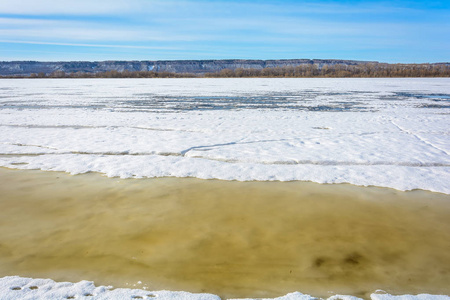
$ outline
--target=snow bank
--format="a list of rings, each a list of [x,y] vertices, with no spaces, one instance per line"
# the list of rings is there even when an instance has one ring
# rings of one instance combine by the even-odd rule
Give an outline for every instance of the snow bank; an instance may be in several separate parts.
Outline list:
[[[204,293],[198,294],[183,292],[159,291],[150,291],[139,289],[127,289],[123,288],[113,289],[109,287],[102,286],[96,287],[93,282],[87,281],[81,281],[77,283],[63,282],[56,282],[50,279],[37,279],[14,276],[7,276],[0,279],[0,300],[13,300],[18,299],[22,300],[33,299],[93,299],[97,300],[104,299],[116,300],[131,299],[184,300],[221,300],[218,296]],[[370,295],[372,300],[449,300],[450,296],[425,294],[413,295],[405,295],[395,296],[390,294],[377,292]],[[294,292],[278,298],[271,298],[275,300],[315,300],[319,298],[297,292]],[[363,299],[348,295],[333,295],[326,300],[361,300]]]
[[[173,299],[190,300],[219,300],[219,297],[211,294],[194,294],[186,292],[154,291],[149,291],[138,289],[127,289],[121,288],[115,289],[103,286],[96,287],[93,282],[87,281],[81,281],[77,283],[63,282],[56,282],[50,279],[35,279],[16,276],[8,276],[0,279],[0,299],[8,300],[21,299],[19,300],[32,299],[93,299],[97,300],[104,299],[148,299],[169,300]]]
[[[397,296],[386,293],[375,293],[371,294],[371,299],[374,300],[449,300],[450,298],[449,296],[443,295],[432,295],[428,294],[410,295],[397,295]]]

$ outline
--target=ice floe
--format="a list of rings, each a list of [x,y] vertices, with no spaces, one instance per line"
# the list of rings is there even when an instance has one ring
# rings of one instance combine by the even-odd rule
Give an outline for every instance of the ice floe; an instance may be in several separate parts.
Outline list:
[[[0,166],[12,168],[54,170],[72,173],[100,172],[108,176],[131,177],[158,177],[167,176],[209,178],[229,180],[300,180],[324,183],[349,183],[366,186],[371,185],[395,188],[401,190],[422,189],[450,194],[450,152],[449,109],[450,78],[413,78],[408,79],[149,79],[1,80],[0,85]]]

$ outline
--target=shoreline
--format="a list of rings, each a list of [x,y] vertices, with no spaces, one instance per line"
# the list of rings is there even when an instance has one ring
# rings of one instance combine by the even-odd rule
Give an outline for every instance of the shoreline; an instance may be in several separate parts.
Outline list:
[[[128,268],[134,257],[146,267],[128,279],[135,278],[134,282],[165,260],[164,255],[174,261],[166,265],[175,270],[159,270],[169,281],[182,270],[190,268],[194,273],[179,278],[196,277],[203,280],[216,276],[211,270],[227,273],[232,269],[220,267],[226,261],[255,262],[254,266],[272,260],[273,264],[282,266],[289,260],[287,271],[294,266],[309,273],[296,279],[298,288],[281,291],[245,293],[238,297],[203,289],[199,283],[146,285],[149,281],[155,283],[160,275],[140,285],[154,291],[165,285],[177,290],[218,294],[224,299],[245,297],[272,298],[295,290],[326,298],[338,294],[346,294],[368,299],[375,290],[381,288],[392,294],[449,293],[447,287],[440,289],[421,288],[417,278],[409,289],[390,289],[376,284],[367,286],[360,278],[383,277],[376,269],[380,267],[379,259],[386,255],[390,265],[396,263],[400,252],[409,263],[401,263],[401,271],[414,262],[428,267],[413,276],[425,275],[429,285],[433,257],[438,258],[445,271],[447,255],[431,249],[448,247],[439,243],[430,248],[426,243],[435,243],[429,234],[438,238],[449,231],[438,226],[450,226],[445,218],[450,210],[450,195],[421,191],[401,192],[391,189],[371,187],[358,187],[347,184],[337,185],[291,182],[245,182],[209,180],[185,178],[122,179],[104,177],[98,174],[70,175],[63,173],[0,168],[3,211],[17,222],[32,222],[32,226],[15,224],[13,233],[3,231],[2,236],[9,236],[2,245],[23,253],[12,260],[21,261],[22,271],[14,273],[14,262],[10,274],[2,272],[1,276],[17,275],[75,282],[79,280],[101,278],[100,273],[92,277],[83,271],[74,277],[63,274],[75,266],[94,264],[96,270],[121,258],[129,257],[117,269],[125,275],[135,272]],[[241,269],[248,283],[268,289],[273,276],[289,281],[289,276],[266,265],[255,273],[267,273],[259,279],[249,277],[256,275],[249,269]],[[212,282],[228,285],[245,280],[221,275]],[[162,260],[153,261],[147,256],[140,256],[139,252],[159,248],[161,252],[152,252],[153,257],[160,255]],[[76,247],[59,260],[47,260],[50,255],[66,251],[67,247]],[[9,197],[19,191],[19,196],[5,209],[4,197]],[[345,280],[329,281],[320,279],[323,274],[332,274]],[[106,278],[95,283],[123,287]],[[163,235],[155,235],[147,230],[148,226],[157,228]],[[45,270],[49,264],[62,266],[61,270]],[[292,228],[303,228],[306,224],[315,225],[307,230],[297,232]],[[382,248],[385,241],[392,251],[383,255]],[[128,245],[118,252],[107,250],[123,244]],[[292,244],[292,239],[300,233],[304,240]],[[197,267],[203,264],[214,266],[210,271]],[[78,256],[83,251],[91,251],[93,256]],[[406,241],[411,240],[405,244],[394,237],[398,234]],[[330,235],[324,234],[323,228],[336,231]],[[312,259],[312,263],[299,259],[298,255]],[[66,265],[65,260],[71,258],[76,265]],[[49,232],[40,237],[36,228]],[[413,254],[416,247],[429,249]],[[356,281],[356,286],[351,288],[347,280]],[[113,261],[103,259],[111,255],[117,256]],[[196,259],[200,259],[196,265],[185,264]],[[393,195],[401,197],[394,201],[387,199]],[[422,237],[419,245],[416,241],[416,233]],[[296,218],[304,219],[306,223],[297,223]],[[347,199],[348,194],[358,198],[354,200]],[[378,230],[373,231],[373,226],[379,226],[385,224]],[[445,275],[441,274],[437,280],[445,280]],[[212,254],[219,254],[217,258],[210,260]],[[250,202],[249,206],[236,198]],[[111,232],[103,238],[101,232]],[[36,271],[29,273],[31,264]],[[147,223],[149,218],[154,218],[155,222]],[[59,249],[54,241],[63,244]],[[1,219],[8,224],[5,214]],[[199,275],[204,272],[210,275],[204,277]],[[153,215],[146,215],[145,211],[151,211]],[[149,201],[153,201],[152,206],[146,206]],[[45,259],[39,264],[40,255]],[[303,206],[297,206],[299,202],[305,202]],[[193,260],[193,254],[201,256]],[[9,264],[4,259],[1,265]],[[13,242],[19,237],[20,243]],[[307,207],[312,209],[305,213]]]
[[[241,180],[237,179],[224,179],[212,177],[210,178],[205,178],[193,176],[162,176],[138,177],[134,175],[129,177],[121,177],[120,175],[110,176],[100,171],[89,171],[82,173],[72,173],[68,171],[55,170],[51,169],[35,169],[21,168],[22,163],[16,163],[18,164],[11,163],[10,166],[0,166],[0,169],[15,171],[26,171],[62,174],[72,176],[81,176],[90,174],[104,178],[108,178],[112,180],[144,180],[173,179],[191,179],[203,181],[216,181],[231,182],[254,183],[281,183],[316,184],[324,186],[353,186],[359,188],[377,188],[391,190],[398,192],[408,193],[409,192],[422,192],[436,194],[446,195],[450,196],[450,192],[429,190],[422,188],[400,189],[393,187],[370,184],[367,185],[347,182],[320,182],[311,180],[291,179],[293,180],[271,179],[266,180],[250,179],[245,179]],[[22,156],[20,155],[10,154],[12,155],[1,155],[4,156]]]
[[[56,297],[60,298],[71,299],[82,297],[85,299],[122,299],[126,298],[135,299],[148,299],[169,300],[175,299],[194,300],[226,300],[216,295],[203,293],[191,293],[180,291],[151,291],[133,288],[119,288],[115,289],[110,286],[95,286],[93,282],[89,281],[82,281],[77,283],[63,282],[56,282],[50,279],[45,279],[27,278],[16,276],[7,276],[0,279],[0,299],[23,299],[28,296],[42,298]],[[314,300],[364,300],[351,295],[333,295],[327,298],[318,298],[297,291],[282,296],[271,298],[242,298],[226,299],[229,300]],[[399,295],[393,295],[381,290],[377,290],[370,294],[370,300],[448,300],[450,297],[446,295],[439,295],[423,294],[411,295],[407,294]]]

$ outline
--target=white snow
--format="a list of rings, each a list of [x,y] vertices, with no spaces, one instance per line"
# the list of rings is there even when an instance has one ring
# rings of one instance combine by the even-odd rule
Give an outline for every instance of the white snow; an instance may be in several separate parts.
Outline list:
[[[299,292],[293,292],[295,293],[290,293],[286,295],[280,297],[274,298],[259,298],[257,299],[263,300],[267,300],[271,299],[276,300],[316,300],[318,299],[309,295],[303,294]],[[243,299],[238,299],[241,300],[253,300],[253,298],[241,298]],[[232,300],[239,300],[237,299],[229,299]],[[361,300],[363,299],[358,299]]]
[[[98,300],[105,299],[116,300],[133,299],[180,300],[220,300],[220,297],[212,294],[165,291],[150,291],[139,289],[129,289],[121,288],[113,289],[112,287],[100,286],[96,287],[92,281],[81,281],[77,283],[63,282],[56,282],[50,279],[37,279],[14,276],[7,276],[0,279],[0,300],[14,300],[51,299],[73,299]],[[377,291],[370,296],[372,300],[449,300],[450,296],[425,294],[413,295],[404,295],[396,296],[386,293],[381,293]],[[297,292],[276,298],[271,298],[275,300],[315,300],[319,298]],[[326,300],[361,300],[363,299],[348,295],[333,295]]]
[[[140,289],[127,289],[121,288],[115,289],[103,286],[96,287],[92,281],[81,281],[77,283],[63,282],[56,282],[50,279],[35,279],[16,276],[7,276],[0,279],[0,300],[13,300],[18,299],[22,300],[41,299],[93,299],[98,300],[105,299],[146,299],[169,300],[175,299],[188,300],[220,300],[220,297],[210,294],[194,294],[186,292],[158,291],[148,291]]]
[[[375,293],[371,294],[371,299],[374,300],[449,300],[450,298],[449,296],[443,295],[417,294],[419,295],[393,295],[386,293]]]
[[[324,183],[350,183],[364,186],[373,185],[405,190],[422,189],[450,194],[450,150],[449,109],[450,78],[415,78],[411,79],[152,79],[0,80],[0,166],[12,168],[54,170],[76,174],[94,171],[110,176],[131,177],[156,177],[167,176],[209,178],[229,180],[300,180]]]

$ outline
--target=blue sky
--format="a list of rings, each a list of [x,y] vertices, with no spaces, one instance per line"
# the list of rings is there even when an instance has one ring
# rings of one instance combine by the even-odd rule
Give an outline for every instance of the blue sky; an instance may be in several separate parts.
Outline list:
[[[309,58],[371,60],[395,63],[450,62],[450,1],[325,1],[265,0],[261,1],[181,0],[0,0],[0,61],[21,60],[58,61],[81,60],[165,60],[188,59],[270,59]]]

